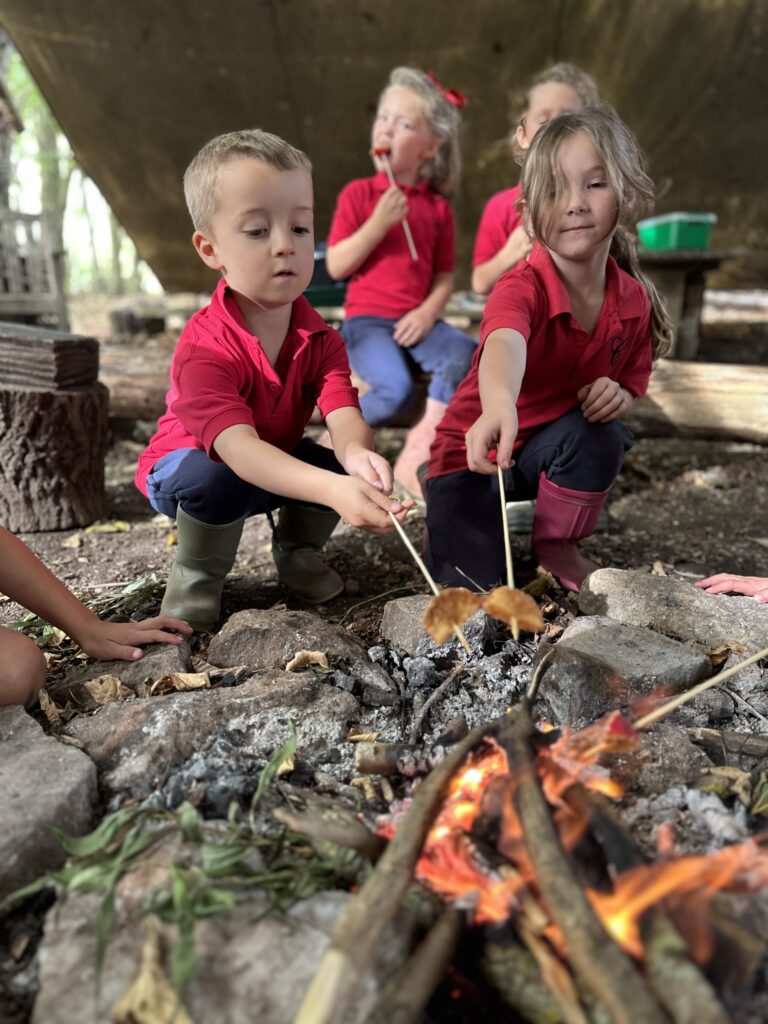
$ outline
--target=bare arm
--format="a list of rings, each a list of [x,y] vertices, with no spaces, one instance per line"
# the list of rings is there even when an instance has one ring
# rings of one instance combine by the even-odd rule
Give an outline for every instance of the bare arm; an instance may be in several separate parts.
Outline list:
[[[332,508],[350,524],[376,532],[384,532],[393,528],[387,512],[405,515],[406,510],[401,503],[389,498],[379,488],[358,477],[346,476],[307,464],[261,439],[251,425],[240,424],[226,428],[215,439],[214,448],[222,460],[242,479],[274,494],[328,506]],[[345,458],[349,459],[350,453],[345,451]],[[351,444],[347,440],[345,450]]]
[[[479,389],[482,413],[466,434],[468,467],[474,471],[489,474],[496,472],[496,467],[488,458],[488,450],[495,446],[497,450],[497,461],[504,468],[508,468],[512,460],[512,452],[518,429],[516,405],[526,365],[527,350],[524,336],[513,329],[499,329],[491,332],[484,345],[478,371]]]
[[[498,278],[531,252],[532,242],[521,224],[510,233],[503,247],[489,260],[473,268],[471,281],[472,289],[481,294],[485,295],[489,293]]]
[[[353,234],[329,247],[326,254],[326,264],[329,275],[336,280],[347,278],[361,266],[393,225],[404,219],[407,215],[408,206],[405,194],[398,187],[391,187],[383,193],[370,216]]]
[[[0,588],[7,596],[66,633],[87,653],[93,657],[135,660],[141,657],[142,651],[134,645],[155,642],[181,643],[180,637],[163,630],[174,629],[187,634],[192,632],[191,628],[180,620],[162,616],[136,623],[113,623],[101,620],[78,600],[16,536],[0,526]]]

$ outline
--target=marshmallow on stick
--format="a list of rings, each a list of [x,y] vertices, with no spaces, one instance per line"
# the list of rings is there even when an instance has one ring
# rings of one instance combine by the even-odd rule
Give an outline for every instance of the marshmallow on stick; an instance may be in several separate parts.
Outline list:
[[[373,148],[373,153],[381,162],[388,178],[391,186],[396,187],[396,182],[389,161],[390,147],[378,146]],[[417,261],[418,257],[414,241],[410,227],[406,218],[401,221],[410,252],[413,261]]]

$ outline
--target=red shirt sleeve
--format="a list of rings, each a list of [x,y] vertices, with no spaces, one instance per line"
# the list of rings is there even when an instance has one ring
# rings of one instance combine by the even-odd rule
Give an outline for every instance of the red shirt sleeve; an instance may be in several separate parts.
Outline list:
[[[364,212],[360,190],[358,183],[353,181],[347,184],[338,195],[327,240],[327,245],[332,246],[353,234],[367,218],[367,214]]]
[[[438,203],[436,211],[438,215],[437,231],[433,262],[433,274],[444,273],[453,273],[455,266],[455,226],[453,212],[447,200],[441,198]]]
[[[511,213],[509,208],[514,199],[507,191],[492,196],[485,205],[477,232],[472,260],[473,267],[486,263],[502,249],[512,231],[521,221],[513,207]]]
[[[520,270],[513,269],[498,280],[491,293],[486,305],[480,331],[481,342],[485,341],[489,334],[498,329],[512,329],[518,331],[528,342],[534,325],[543,311],[541,297],[533,279],[533,272],[526,266]]]
[[[199,439],[210,458],[218,459],[213,447],[216,437],[229,426],[243,424],[255,427],[252,410],[241,394],[241,369],[234,361],[224,358],[220,349],[212,350],[198,339],[196,344],[190,346],[177,366],[176,374],[177,396],[169,408],[188,433]]]
[[[641,397],[646,394],[648,384],[652,368],[652,348],[651,311],[649,307],[639,327],[635,342],[626,362],[621,368],[618,378],[618,383],[636,397]]]
[[[344,342],[339,334],[334,329],[329,329],[324,339],[323,354],[313,381],[317,398],[317,404],[323,416],[339,408],[351,406],[359,409],[358,391],[351,383],[351,375]]]

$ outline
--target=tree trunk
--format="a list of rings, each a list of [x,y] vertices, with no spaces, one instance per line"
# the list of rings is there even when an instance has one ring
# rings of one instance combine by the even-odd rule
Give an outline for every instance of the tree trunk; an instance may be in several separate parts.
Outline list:
[[[104,463],[107,445],[108,392],[101,384],[56,391],[21,387],[0,387],[0,522],[15,533],[68,529],[87,525],[105,514]]]
[[[111,263],[112,276],[110,293],[116,296],[121,296],[124,292],[124,288],[120,257],[121,246],[124,233],[122,228],[113,211],[110,210]]]
[[[92,276],[91,290],[95,292],[99,292],[103,291],[103,283],[98,259],[98,255],[93,222],[90,212],[87,194],[87,179],[85,174],[81,170],[81,206],[83,215],[86,222],[90,244]]]

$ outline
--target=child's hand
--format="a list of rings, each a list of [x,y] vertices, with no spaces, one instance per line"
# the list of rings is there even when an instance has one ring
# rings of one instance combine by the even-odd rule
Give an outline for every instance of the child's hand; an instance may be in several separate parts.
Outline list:
[[[607,377],[600,377],[592,383],[581,388],[577,394],[584,415],[588,422],[609,422],[622,416],[632,406],[633,396],[615,381]]]
[[[528,256],[531,251],[533,246],[533,242],[526,231],[524,226],[520,224],[509,235],[503,248],[505,257],[509,261],[510,266],[514,266],[518,261]]]
[[[388,514],[392,512],[402,524],[415,502],[411,501],[400,502],[386,495],[370,484],[358,478],[347,476],[337,476],[334,481],[333,489],[329,503],[339,514],[346,523],[372,533],[385,533],[395,528]]]
[[[179,619],[166,616],[160,616],[138,622],[118,623],[98,619],[94,615],[94,621],[88,624],[75,639],[83,651],[91,657],[103,660],[118,660],[135,661],[140,659],[144,653],[138,645],[157,643],[166,643],[178,645],[182,642],[181,637],[164,631],[170,629],[186,635],[192,635],[193,629],[187,623]]]
[[[382,232],[386,232],[393,226],[407,217],[408,209],[408,202],[404,193],[396,186],[390,186],[381,196],[375,207],[371,216]]]
[[[732,592],[753,597],[756,602],[763,604],[768,604],[768,578],[744,576],[725,573],[721,573],[698,581],[694,584],[712,594],[719,594]]]
[[[497,467],[488,458],[488,450],[496,446],[497,452],[497,462],[504,470],[513,465],[512,452],[518,429],[518,420],[516,407],[510,403],[501,405],[498,409],[489,409],[480,416],[465,435],[467,451],[467,461],[469,469],[483,474],[497,474]]]
[[[387,495],[391,494],[394,482],[392,468],[387,460],[372,450],[359,446],[348,445],[344,460],[344,467],[349,476],[358,478],[370,484]]]
[[[419,306],[407,313],[395,323],[393,334],[394,339],[400,346],[408,348],[422,340],[434,326],[435,318]]]

